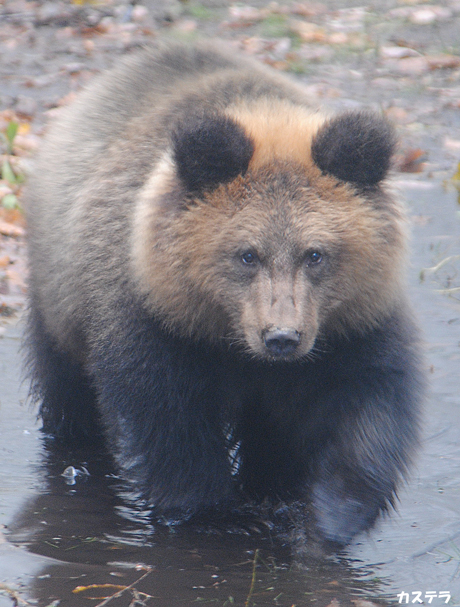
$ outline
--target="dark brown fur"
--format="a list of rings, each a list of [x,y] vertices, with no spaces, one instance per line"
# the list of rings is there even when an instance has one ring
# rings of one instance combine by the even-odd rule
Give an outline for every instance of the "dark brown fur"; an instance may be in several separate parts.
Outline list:
[[[34,396],[41,401],[45,429],[54,434],[91,436],[95,416],[100,418],[111,449],[159,512],[180,511],[181,516],[238,499],[237,494],[312,501],[319,530],[326,538],[345,543],[357,532],[372,525],[379,512],[387,508],[416,443],[416,421],[421,381],[413,327],[407,312],[403,282],[406,247],[404,212],[384,183],[394,145],[393,131],[381,117],[361,112],[332,117],[310,110],[300,87],[262,67],[204,44],[197,47],[174,46],[133,56],[88,89],[49,132],[32,182],[27,210],[31,272],[30,359]],[[227,450],[240,452],[238,472],[232,476]]]

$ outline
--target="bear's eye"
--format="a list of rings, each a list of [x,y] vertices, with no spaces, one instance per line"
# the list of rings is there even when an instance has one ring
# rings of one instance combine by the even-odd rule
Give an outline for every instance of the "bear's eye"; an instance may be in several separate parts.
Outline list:
[[[254,265],[257,261],[258,260],[257,256],[254,252],[250,251],[245,251],[241,256],[241,261],[246,265]]]
[[[323,260],[323,255],[320,251],[316,250],[312,250],[307,253],[306,259],[306,263],[308,267],[312,266],[317,265]]]

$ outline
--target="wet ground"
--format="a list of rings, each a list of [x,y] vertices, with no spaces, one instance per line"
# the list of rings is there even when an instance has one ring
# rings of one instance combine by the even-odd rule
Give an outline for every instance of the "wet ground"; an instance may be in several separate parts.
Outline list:
[[[302,544],[289,545],[263,525],[234,528],[167,528],[154,526],[112,470],[103,453],[63,453],[44,443],[33,413],[24,403],[27,387],[20,382],[21,307],[24,300],[24,257],[21,228],[10,215],[0,229],[0,310],[16,312],[0,328],[0,607],[17,605],[62,606],[100,606],[259,605],[339,607],[343,605],[404,604],[460,605],[460,204],[455,176],[460,158],[460,2],[429,4],[414,1],[374,3],[335,2],[269,5],[254,1],[252,13],[216,0],[200,3],[146,2],[144,7],[118,2],[99,4],[14,1],[0,3],[0,108],[2,121],[18,119],[24,127],[13,161],[26,170],[30,154],[39,142],[47,118],[96,72],[116,60],[116,56],[160,35],[193,36],[200,34],[218,35],[280,69],[291,71],[306,83],[313,102],[337,109],[364,105],[381,108],[396,122],[402,140],[394,178],[395,186],[407,202],[412,230],[412,257],[408,275],[413,303],[425,333],[427,366],[431,387],[426,407],[423,446],[408,486],[401,493],[397,513],[381,523],[370,535],[361,537],[342,554],[314,560]],[[20,198],[23,186],[0,183]],[[81,474],[61,476],[70,465]]]

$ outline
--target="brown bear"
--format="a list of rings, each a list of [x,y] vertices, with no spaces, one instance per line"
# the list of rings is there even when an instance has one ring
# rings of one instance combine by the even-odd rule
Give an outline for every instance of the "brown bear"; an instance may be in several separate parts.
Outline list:
[[[312,111],[301,86],[247,59],[204,43],[192,46],[173,44],[136,53],[90,86],[61,116],[48,134],[30,184],[27,206],[30,263],[29,358],[33,399],[40,401],[44,432],[65,440],[100,440],[101,432],[127,478],[132,479],[158,515],[183,519],[215,509],[226,510],[244,502],[268,500],[308,505],[320,536],[343,545],[371,525],[394,503],[397,484],[403,478],[417,442],[419,407],[423,384],[416,332],[406,300],[404,285],[406,234],[403,209],[384,183],[396,142],[392,128],[382,116],[360,110],[331,116]]]

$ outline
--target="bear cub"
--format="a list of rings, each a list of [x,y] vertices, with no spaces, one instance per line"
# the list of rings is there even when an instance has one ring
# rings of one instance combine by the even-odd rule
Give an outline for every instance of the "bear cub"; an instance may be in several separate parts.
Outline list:
[[[141,51],[95,81],[57,121],[47,135],[30,184],[27,205],[30,287],[27,345],[32,398],[39,402],[44,431],[65,441],[105,441],[120,466],[158,515],[183,519],[211,510],[224,511],[248,502],[306,504],[320,538],[344,545],[394,504],[397,486],[405,475],[417,443],[419,408],[423,386],[417,334],[405,296],[404,275],[406,240],[404,211],[385,183],[396,141],[391,127],[382,116],[360,110],[332,116],[311,110],[301,86],[259,64],[204,43],[192,46],[174,44]]]

